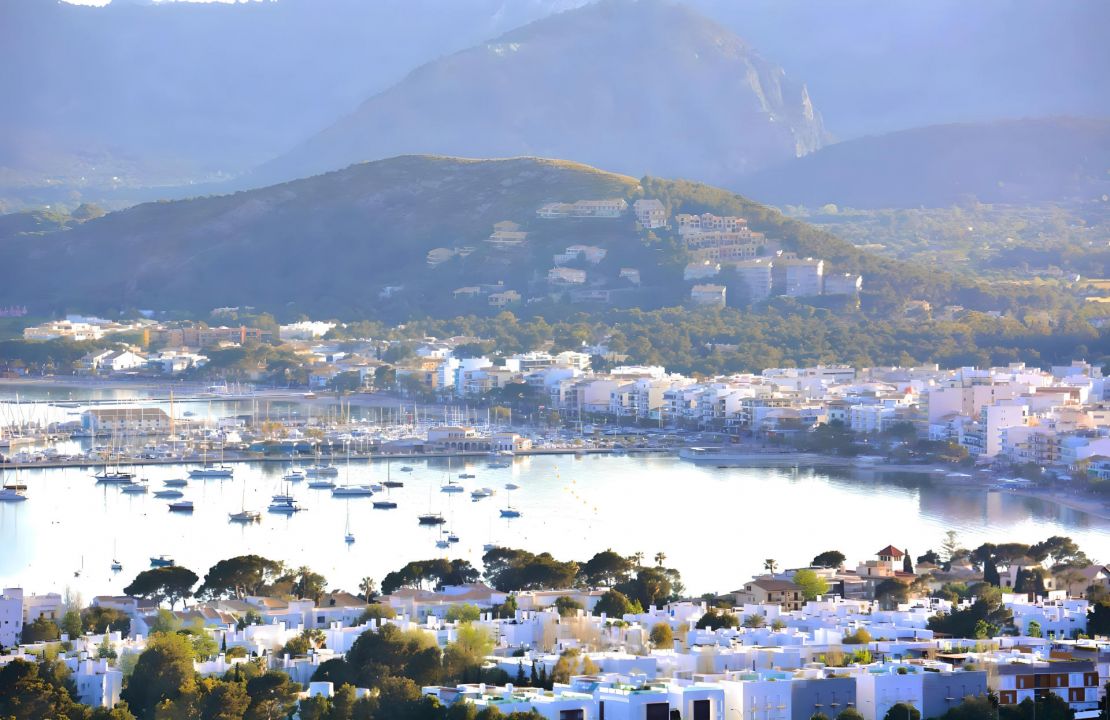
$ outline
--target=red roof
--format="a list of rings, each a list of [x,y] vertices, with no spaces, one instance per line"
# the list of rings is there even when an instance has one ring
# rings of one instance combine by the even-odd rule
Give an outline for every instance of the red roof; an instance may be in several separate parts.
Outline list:
[[[896,559],[904,556],[904,553],[891,545],[889,545],[875,554],[879,556],[888,556]]]

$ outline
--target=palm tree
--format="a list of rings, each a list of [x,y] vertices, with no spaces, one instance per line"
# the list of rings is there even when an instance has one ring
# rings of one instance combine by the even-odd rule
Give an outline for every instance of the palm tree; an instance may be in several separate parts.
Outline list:
[[[359,588],[360,592],[362,592],[364,598],[368,604],[376,593],[376,583],[371,577],[367,576],[360,581]]]
[[[655,554],[654,559],[657,566],[662,567],[666,559],[666,554],[660,551]]]
[[[644,552],[638,551],[632,555],[632,559],[636,567],[640,567],[644,558]]]
[[[763,567],[769,574],[773,575],[778,566],[778,564],[776,560],[772,558],[769,558],[764,561]]]

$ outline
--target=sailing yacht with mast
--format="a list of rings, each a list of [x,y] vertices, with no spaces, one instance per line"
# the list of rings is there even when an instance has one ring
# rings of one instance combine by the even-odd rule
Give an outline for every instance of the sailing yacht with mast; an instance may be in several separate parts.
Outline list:
[[[374,491],[369,485],[350,485],[349,481],[350,465],[350,450],[348,445],[345,472],[344,485],[333,487],[332,492],[333,497],[368,497],[373,495]]]
[[[214,466],[207,463],[207,445],[203,448],[202,467],[189,470],[189,476],[192,478],[216,478],[223,479],[232,477],[234,471],[232,467],[223,463],[224,448],[221,443],[220,454],[220,462]]]
[[[387,479],[381,484],[386,488],[396,488],[403,487],[404,483],[401,481],[394,481],[391,477],[391,462],[387,459]]]
[[[338,468],[329,464],[322,462],[319,446],[317,444],[316,462],[304,470],[306,477],[336,477],[339,473]]]
[[[511,490],[507,495],[507,507],[500,509],[500,516],[504,518],[517,518],[521,517],[522,513],[511,505]]]
[[[229,522],[246,523],[260,522],[261,518],[261,513],[253,510],[247,510],[245,507],[245,492],[246,486],[244,482],[241,503],[241,510],[236,513],[229,513]]]
[[[355,537],[350,528],[350,508],[348,502],[346,517],[345,539],[345,543],[349,545],[355,542]]]

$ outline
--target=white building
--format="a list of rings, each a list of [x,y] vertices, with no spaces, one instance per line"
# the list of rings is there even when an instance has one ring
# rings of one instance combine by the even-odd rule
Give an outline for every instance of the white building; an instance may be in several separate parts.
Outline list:
[[[773,265],[774,269],[782,273],[783,281],[783,294],[792,297],[807,297],[821,295],[823,290],[824,261],[811,258],[803,259],[777,259]]]
[[[328,332],[335,327],[335,323],[319,321],[303,321],[279,326],[279,337],[287,340],[292,339],[305,340],[309,340],[322,337]]]
[[[751,302],[759,302],[770,296],[773,286],[773,261],[761,258],[736,262],[731,264],[737,275],[747,288]]]
[[[893,705],[901,703],[912,706],[920,711],[924,704],[922,670],[920,666],[901,664],[878,664],[880,665],[859,668],[856,675],[857,687],[857,708],[866,720],[882,720]]]
[[[103,408],[84,411],[81,415],[82,429],[89,433],[99,435],[123,434],[138,435],[168,434],[170,430],[170,419],[166,412],[159,408],[141,407],[143,408]]]
[[[76,686],[78,699],[81,703],[94,707],[112,708],[119,702],[123,683],[123,672],[118,668],[109,666],[107,659],[85,659],[78,662],[71,676]]]
[[[667,213],[665,208],[659,199],[651,199],[643,198],[635,201],[633,208],[638,223],[645,229],[653,229],[663,227],[667,224]]]
[[[5,588],[0,595],[0,647],[11,648],[19,644],[23,625],[23,593],[21,588]]]
[[[725,286],[713,284],[701,284],[692,286],[691,293],[691,300],[695,305],[704,306],[711,306],[721,308],[725,307],[726,303],[726,290]]]
[[[564,285],[575,284],[584,284],[586,281],[586,271],[580,269],[564,267],[556,267],[549,270],[547,277],[548,282],[552,284]]]
[[[824,283],[824,294],[829,295],[858,295],[862,288],[862,276],[849,273],[834,273],[825,276]]]

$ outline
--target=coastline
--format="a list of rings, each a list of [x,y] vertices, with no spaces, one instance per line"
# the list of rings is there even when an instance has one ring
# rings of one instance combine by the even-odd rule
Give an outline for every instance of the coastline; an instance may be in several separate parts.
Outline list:
[[[728,455],[697,459],[683,455],[681,448],[583,448],[537,448],[516,452],[518,456],[564,455],[667,454],[704,467],[726,468],[840,468],[862,475],[907,474],[924,476],[951,488],[988,493],[997,492],[1046,502],[1110,522],[1110,501],[1052,489],[1043,490],[1026,487],[997,487],[993,484],[1000,478],[994,473],[955,478],[949,475],[962,469],[953,466],[902,464],[833,455],[771,451],[754,448]],[[181,391],[199,393],[212,399],[235,400],[261,399],[294,401],[309,404],[326,404],[338,401],[341,397],[327,391],[305,398],[303,392],[280,388],[260,389],[242,393],[221,393],[209,391],[211,384],[197,381],[170,383],[153,378],[119,378],[109,379],[74,376],[0,378],[0,387],[57,388],[81,388],[163,390],[165,394]],[[352,454],[351,459],[360,461],[405,460],[487,457],[487,452],[449,452],[451,453]],[[81,459],[50,462],[0,463],[0,476],[6,470],[68,468],[97,468],[103,465]],[[401,399],[379,393],[355,393],[342,396],[342,400],[356,406],[385,406],[404,403]],[[200,463],[200,456],[181,458],[148,458],[117,461],[120,465],[131,466]],[[289,462],[287,457],[268,457],[252,454],[248,456],[224,457],[225,463],[261,462]]]

